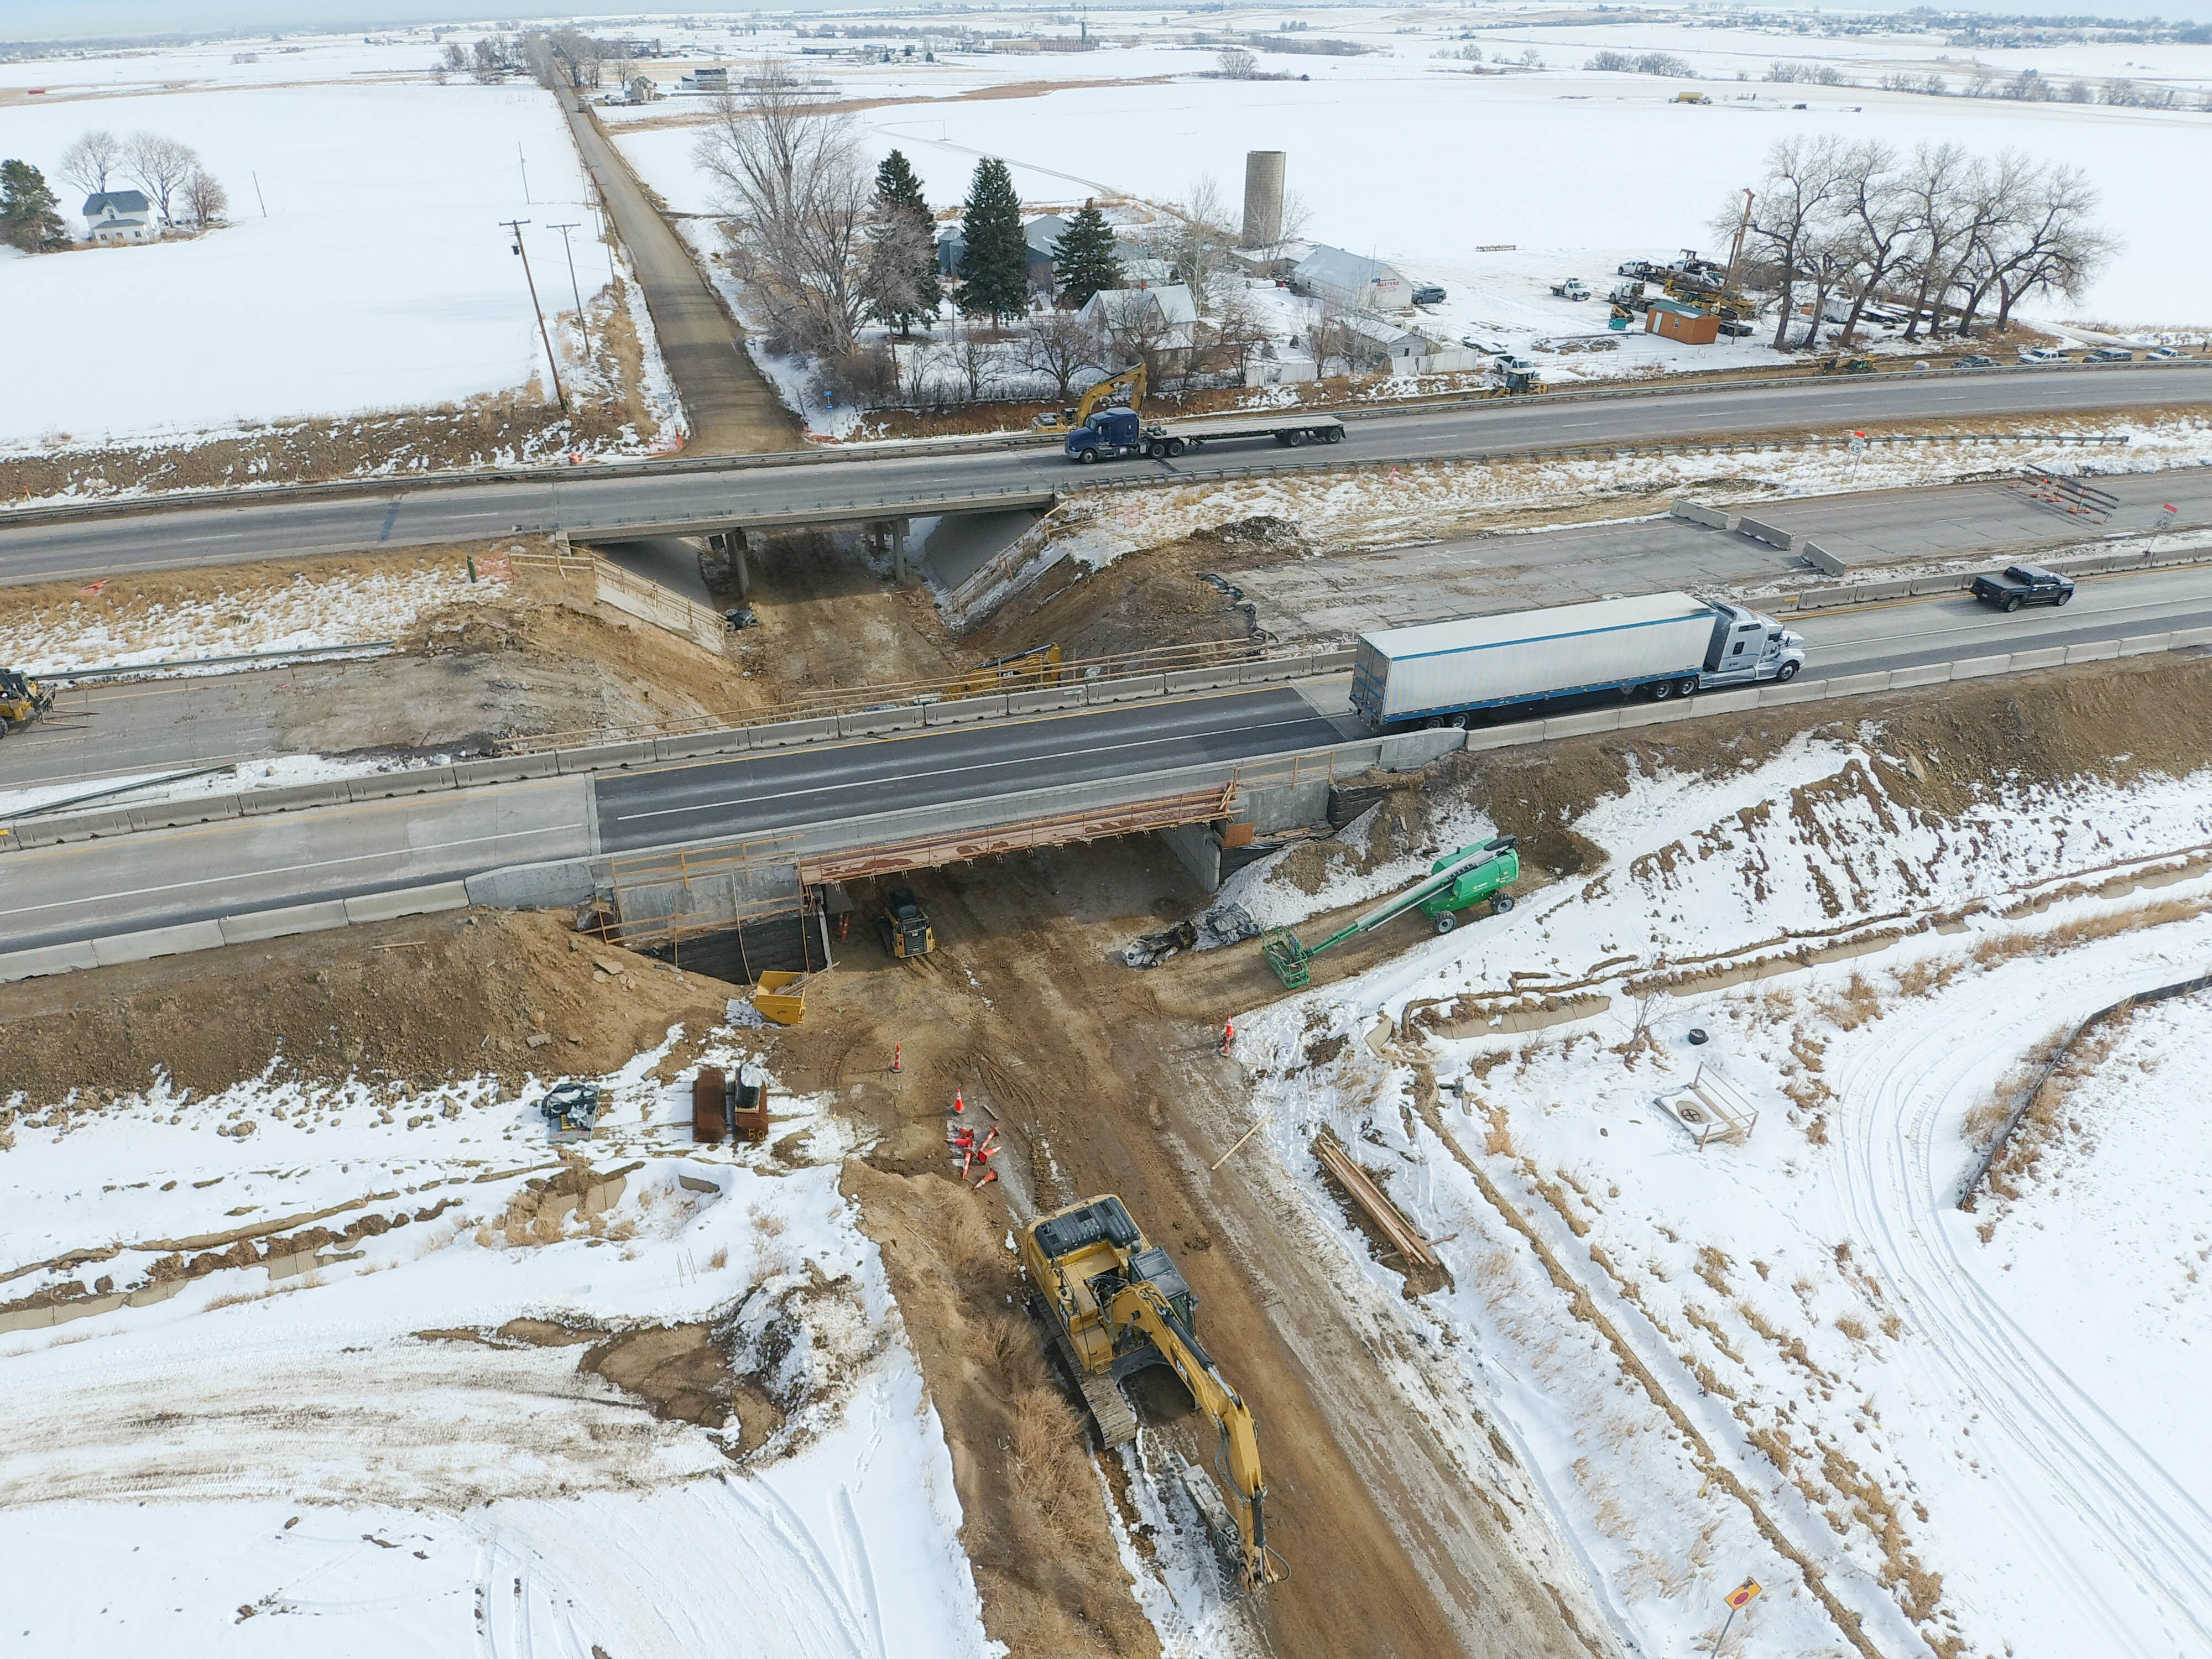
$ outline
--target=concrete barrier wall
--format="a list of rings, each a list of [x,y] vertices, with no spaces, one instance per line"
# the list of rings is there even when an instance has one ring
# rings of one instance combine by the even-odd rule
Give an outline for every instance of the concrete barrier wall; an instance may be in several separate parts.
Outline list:
[[[1737,532],[1787,551],[1794,550],[1796,543],[1794,534],[1746,515],[1738,518],[1734,527]]]
[[[1674,501],[1669,515],[1692,522],[1726,531],[1735,530],[1737,523],[1736,517],[1723,511],[1710,507],[1686,499]]]

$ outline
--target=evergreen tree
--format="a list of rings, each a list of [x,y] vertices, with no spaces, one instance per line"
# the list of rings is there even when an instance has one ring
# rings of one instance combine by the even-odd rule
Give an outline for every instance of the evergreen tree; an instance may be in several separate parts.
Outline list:
[[[66,227],[58,210],[58,200],[38,169],[27,162],[13,159],[0,162],[0,243],[29,252],[65,247],[69,240]]]
[[[957,300],[963,313],[970,316],[989,314],[995,322],[1024,311],[1027,294],[1027,249],[1021,221],[1019,202],[1005,162],[988,156],[978,163],[963,210],[964,250]]]
[[[1070,309],[1081,307],[1096,292],[1119,288],[1123,281],[1110,228],[1096,206],[1088,204],[1072,218],[1067,228],[1053,246],[1060,302]]]
[[[876,183],[876,222],[872,230],[878,247],[882,266],[878,289],[878,315],[908,335],[915,319],[934,320],[944,298],[936,264],[934,222],[915,172],[902,152],[894,149],[878,167]]]

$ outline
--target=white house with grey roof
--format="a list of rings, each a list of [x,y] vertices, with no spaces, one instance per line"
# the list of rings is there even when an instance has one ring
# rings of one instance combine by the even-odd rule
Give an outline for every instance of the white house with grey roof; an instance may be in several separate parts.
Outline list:
[[[94,193],[86,198],[82,211],[88,224],[89,239],[95,243],[141,242],[159,238],[160,231],[149,198],[136,189]]]
[[[1340,248],[1320,244],[1293,268],[1290,279],[1294,291],[1319,300],[1333,308],[1350,313],[1402,311],[1412,307],[1411,285],[1406,277],[1385,262],[1353,254]]]

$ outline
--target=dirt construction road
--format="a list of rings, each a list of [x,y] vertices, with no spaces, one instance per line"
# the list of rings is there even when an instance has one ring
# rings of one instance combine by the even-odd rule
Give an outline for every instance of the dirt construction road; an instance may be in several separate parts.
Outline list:
[[[1106,1585],[1067,1583],[1069,1548],[1042,1570],[1013,1544],[996,1549],[978,1524],[1009,1513],[992,1470],[1005,1464],[989,1397],[1000,1389],[948,1330],[942,1266],[919,1259],[918,1201],[978,1211],[992,1241],[1017,1214],[1106,1191],[1120,1193],[1151,1237],[1168,1246],[1201,1298],[1200,1335],[1256,1414],[1268,1477],[1269,1536],[1293,1577],[1243,1606],[1243,1650],[1281,1656],[1521,1656],[1607,1659],[1618,1650],[1522,1472],[1468,1400],[1458,1358],[1424,1347],[1419,1325],[1364,1280],[1262,1150],[1249,1146],[1212,1171],[1251,1123],[1240,1068],[1216,1053],[1221,1008],[1250,1007],[1272,985],[1255,959],[1190,958],[1147,975],[1125,968],[1112,953],[1139,927],[1193,898],[1165,850],[1143,840],[932,873],[923,884],[941,945],[926,962],[895,964],[854,937],[833,984],[836,1006],[779,1039],[794,1088],[838,1085],[854,1104],[872,1097],[888,1135],[870,1162],[909,1172],[902,1214],[871,1223],[897,1239],[887,1255],[946,1427],[993,1634],[1048,1641],[1053,1652],[1150,1652],[1099,1613]],[[1002,1186],[971,1196],[942,1179],[942,1114],[957,1085],[973,1109],[995,1115],[1012,1146]],[[1080,1609],[1073,1625],[1048,1632],[1000,1621],[1048,1597]],[[1211,1460],[1212,1431],[1171,1412],[1159,1429],[1200,1467]],[[904,1043],[903,1073],[884,1077],[894,1040]],[[1003,1558],[1009,1589],[993,1594]]]
[[[566,112],[583,159],[597,185],[633,261],[667,364],[692,430],[685,454],[750,454],[803,448],[800,428],[745,352],[741,332],[713,294],[683,241],[668,225],[588,111],[570,107]]]

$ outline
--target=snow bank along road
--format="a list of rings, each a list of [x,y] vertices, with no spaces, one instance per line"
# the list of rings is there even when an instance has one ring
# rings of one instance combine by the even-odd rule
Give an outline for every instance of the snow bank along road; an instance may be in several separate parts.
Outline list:
[[[246,501],[234,507],[149,507],[144,514],[9,527],[0,515],[0,582],[35,581],[236,561],[279,553],[482,539],[522,527],[586,533],[630,523],[702,520],[884,503],[887,517],[968,495],[1048,490],[1081,478],[1169,477],[1223,465],[1258,468],[1307,465],[1310,454],[1248,442],[1178,465],[1133,461],[1079,471],[1054,447],[899,454],[830,465],[746,468],[644,477],[588,469],[556,483],[490,483],[377,490],[338,499]],[[1589,401],[1517,401],[1384,415],[1350,422],[1345,441],[1328,452],[1331,460],[1423,461],[1510,451],[1632,441],[1687,441],[1917,419],[1936,421],[2212,404],[2212,366],[2185,366],[1982,377],[1815,380],[1795,385],[1718,389],[1678,387]]]
[[[1326,747],[1349,735],[1340,682],[1200,696],[618,774],[585,775],[228,821],[0,854],[0,950],[15,950],[272,908],[424,885],[510,866],[662,846],[877,814],[890,801],[920,806],[1120,777],[1141,794],[1145,774]],[[1816,672],[1823,677],[2212,624],[2212,569],[2195,568],[2087,581],[2067,609],[2006,616],[1957,597],[1804,619]]]

